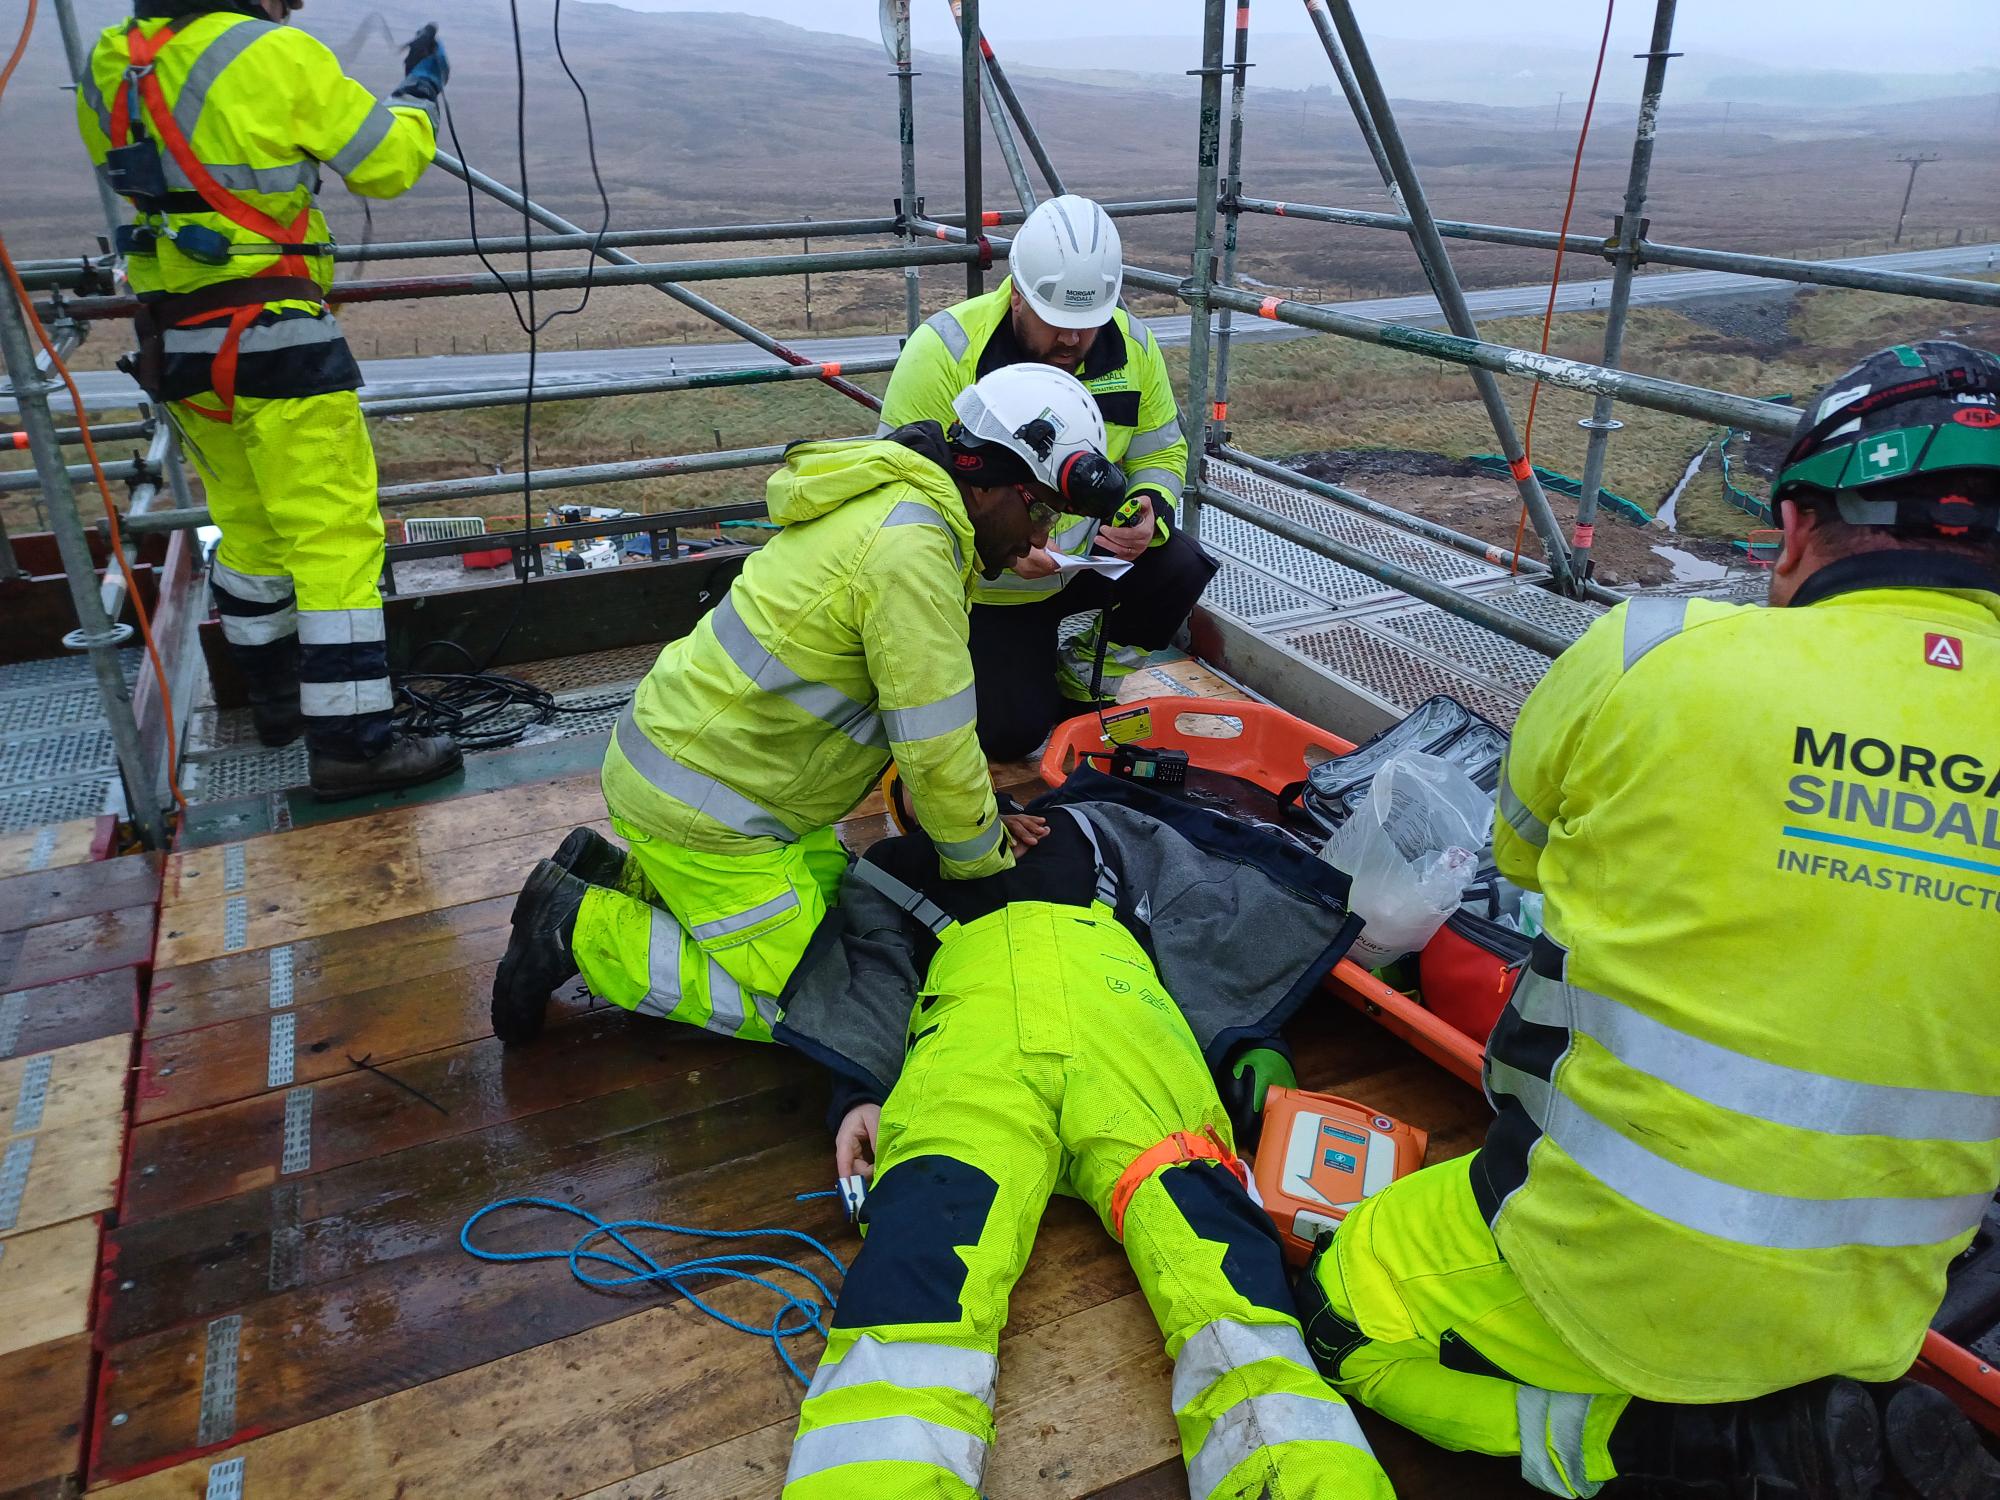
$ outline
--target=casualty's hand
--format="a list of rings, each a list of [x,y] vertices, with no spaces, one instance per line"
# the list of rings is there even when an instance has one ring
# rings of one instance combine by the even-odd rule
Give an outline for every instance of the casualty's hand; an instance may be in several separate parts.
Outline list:
[[[1048,825],[1045,820],[1037,815],[1019,813],[1015,814],[1002,814],[1002,821],[1007,830],[1013,852],[1018,855],[1040,842],[1048,833]]]
[[[881,1105],[873,1103],[860,1103],[851,1108],[842,1119],[835,1139],[837,1175],[841,1177],[859,1175],[872,1179],[876,1144],[881,1115]]]
[[[1057,572],[1057,566],[1046,548],[1038,547],[1033,549],[1013,565],[1011,571],[1023,579],[1034,580],[1050,576]]]
[[[1103,526],[1096,534],[1094,540],[1096,546],[1116,557],[1128,562],[1135,561],[1145,553],[1155,535],[1155,521],[1150,497],[1142,495],[1140,499],[1141,511],[1129,526]]]

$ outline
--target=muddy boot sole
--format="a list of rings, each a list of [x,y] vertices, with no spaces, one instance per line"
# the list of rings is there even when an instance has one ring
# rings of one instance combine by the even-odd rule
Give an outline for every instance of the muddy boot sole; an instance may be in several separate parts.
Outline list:
[[[1942,1392],[1913,1382],[1900,1388],[1891,1398],[1884,1417],[1884,1437],[1892,1472],[1921,1500],[2000,1500],[2000,1462],[1986,1451],[1975,1425]]]
[[[589,827],[577,827],[568,834],[551,857],[552,862],[575,877],[589,884],[609,888],[617,888],[623,873],[627,857],[623,851]]]
[[[491,1018],[495,1035],[506,1045],[519,1045],[533,1040],[543,1030],[549,999],[555,990],[578,973],[566,929],[573,929],[574,910],[565,921],[553,908],[564,899],[563,885],[574,878],[553,861],[540,861],[526,882],[513,910],[509,945],[496,971],[492,995]]]

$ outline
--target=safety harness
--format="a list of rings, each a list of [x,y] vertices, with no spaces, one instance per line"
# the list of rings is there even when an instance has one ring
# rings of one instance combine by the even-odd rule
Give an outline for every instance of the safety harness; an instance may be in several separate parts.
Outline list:
[[[211,387],[219,400],[218,408],[205,408],[189,400],[181,403],[201,416],[227,424],[233,417],[241,335],[271,301],[300,300],[324,304],[324,292],[311,277],[304,256],[312,209],[311,196],[289,226],[268,215],[220,184],[196,155],[174,116],[154,69],[160,52],[176,37],[176,21],[147,37],[135,20],[127,34],[129,63],[112,107],[110,137],[114,150],[131,145],[135,93],[143,119],[193,188],[200,205],[267,241],[279,258],[271,269],[181,296],[165,297],[150,305],[151,336],[157,340],[166,327],[191,327],[228,317],[227,331],[211,365]],[[201,211],[172,201],[191,195],[173,194],[159,200],[160,210]],[[150,333],[143,318],[139,330],[142,346]],[[158,346],[152,352],[152,369],[159,370]],[[147,368],[147,351],[142,348],[140,368]]]

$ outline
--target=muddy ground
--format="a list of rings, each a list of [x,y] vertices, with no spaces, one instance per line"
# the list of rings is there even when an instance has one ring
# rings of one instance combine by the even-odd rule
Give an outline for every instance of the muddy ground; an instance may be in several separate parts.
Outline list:
[[[1497,480],[1464,461],[1433,453],[1385,450],[1340,450],[1299,456],[1286,462],[1304,474],[1351,488],[1373,500],[1435,520],[1482,539],[1511,548],[1521,512],[1520,496],[1510,481]],[[1624,584],[1657,585],[1675,581],[1674,563],[1653,549],[1666,544],[1713,564],[1742,566],[1741,557],[1724,543],[1675,534],[1658,527],[1642,528],[1600,511],[1593,550],[1597,579],[1609,586]],[[1549,497],[1566,535],[1575,519],[1575,500],[1552,492]],[[1521,551],[1532,557],[1543,553],[1531,524],[1523,536]]]

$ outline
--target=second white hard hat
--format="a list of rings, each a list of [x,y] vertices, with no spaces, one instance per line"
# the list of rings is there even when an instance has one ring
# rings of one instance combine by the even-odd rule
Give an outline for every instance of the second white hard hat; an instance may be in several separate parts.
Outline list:
[[[1110,320],[1122,288],[1122,245],[1116,226],[1100,204],[1087,198],[1066,194],[1041,203],[1025,221],[1009,252],[1010,272],[1015,286],[1037,316],[1052,326],[1069,329],[1097,328]]]
[[[959,425],[975,440],[1000,444],[1020,456],[1040,482],[1062,493],[1065,464],[1074,456],[1085,453],[1107,457],[1106,429],[1096,399],[1074,376],[1052,366],[1028,362],[998,368],[959,393],[953,402]]]

